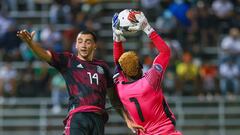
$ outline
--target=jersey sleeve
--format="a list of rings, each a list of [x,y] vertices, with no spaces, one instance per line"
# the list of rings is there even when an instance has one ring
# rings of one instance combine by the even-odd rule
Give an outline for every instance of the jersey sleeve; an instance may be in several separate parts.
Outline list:
[[[114,41],[113,46],[113,55],[115,66],[117,64],[120,57],[123,53],[124,51],[122,44],[122,42],[118,42]]]
[[[122,42],[118,42],[114,41],[113,46],[113,55],[115,66],[113,79],[115,84],[118,83],[120,82],[118,81],[122,81],[124,80],[124,76],[122,72],[121,66],[119,65],[118,61],[120,57],[124,52],[124,48],[123,47]]]
[[[52,54],[52,58],[50,62],[49,61],[49,65],[53,66],[54,67],[60,71],[66,69],[68,65],[70,57],[71,57],[71,54],[67,52],[62,53],[58,53],[51,51],[49,52]]]
[[[163,79],[164,72],[162,66],[159,64],[155,64],[144,74],[146,75],[144,75],[149,84],[156,90],[159,90],[161,87],[161,83]]]
[[[158,64],[162,66],[163,70],[165,70],[169,62],[170,58],[170,49],[163,39],[155,32],[155,31],[151,33],[150,38],[159,52],[159,53],[154,60],[153,65],[156,64]]]
[[[153,89],[160,89],[162,80],[163,79],[163,75],[166,69],[170,59],[170,49],[163,39],[162,39],[155,31],[150,34],[150,38],[156,47],[159,52],[159,53],[154,60],[152,67],[148,70],[146,74],[145,73],[146,78],[150,84],[155,88]]]

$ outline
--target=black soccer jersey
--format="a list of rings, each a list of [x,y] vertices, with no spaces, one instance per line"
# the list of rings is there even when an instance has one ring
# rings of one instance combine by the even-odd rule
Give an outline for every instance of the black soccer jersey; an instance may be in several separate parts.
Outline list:
[[[76,56],[71,53],[66,52],[62,53],[59,53],[51,52],[52,56],[52,60],[49,64],[54,67],[61,73],[65,80],[67,86],[69,97],[69,108],[75,108],[83,106],[95,106],[104,110],[105,106],[106,91],[108,87],[112,87],[113,86],[112,75],[109,68],[105,62],[103,61],[94,59],[93,61],[85,61],[81,60]]]

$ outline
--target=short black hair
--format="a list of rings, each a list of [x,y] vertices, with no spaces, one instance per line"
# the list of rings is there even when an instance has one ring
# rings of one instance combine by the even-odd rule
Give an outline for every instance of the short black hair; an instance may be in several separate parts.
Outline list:
[[[82,31],[78,34],[88,34],[92,35],[93,39],[96,44],[97,40],[97,37],[95,33],[91,31],[85,30],[83,31]]]

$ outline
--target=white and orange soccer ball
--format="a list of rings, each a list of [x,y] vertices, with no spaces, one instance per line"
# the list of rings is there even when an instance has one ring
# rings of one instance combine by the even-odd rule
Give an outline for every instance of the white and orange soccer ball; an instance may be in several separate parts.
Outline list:
[[[141,12],[130,9],[125,9],[121,11],[121,13],[120,11],[118,15],[119,23],[119,27],[122,31],[124,35],[130,35],[135,33],[138,31],[129,31],[128,28],[134,26],[135,26],[139,23],[136,20],[135,15],[140,13]]]

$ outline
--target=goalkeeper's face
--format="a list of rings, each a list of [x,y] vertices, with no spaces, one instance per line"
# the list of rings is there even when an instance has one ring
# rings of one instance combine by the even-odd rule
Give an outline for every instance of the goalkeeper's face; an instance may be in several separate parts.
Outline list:
[[[142,68],[140,64],[139,59],[136,53],[132,51],[128,51],[130,52],[126,52],[122,54],[118,61],[121,67],[123,72],[124,72],[124,74],[131,78],[135,80],[140,79],[142,76]]]
[[[76,48],[78,52],[78,57],[83,60],[90,61],[92,61],[95,49],[96,49],[96,44],[94,40],[92,35],[90,34],[79,34],[76,40]]]

